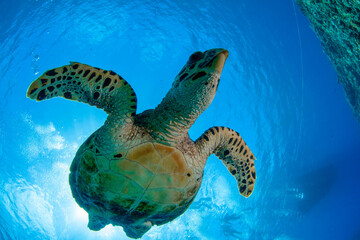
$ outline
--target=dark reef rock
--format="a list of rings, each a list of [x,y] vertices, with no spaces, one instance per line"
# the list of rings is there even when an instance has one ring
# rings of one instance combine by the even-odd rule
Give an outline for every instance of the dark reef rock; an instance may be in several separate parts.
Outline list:
[[[309,20],[312,27],[321,41],[323,47],[325,52],[333,64],[337,72],[339,82],[343,85],[348,101],[351,105],[359,121],[360,121],[360,1],[356,0],[324,0],[320,1],[314,0],[296,0],[303,13]]]

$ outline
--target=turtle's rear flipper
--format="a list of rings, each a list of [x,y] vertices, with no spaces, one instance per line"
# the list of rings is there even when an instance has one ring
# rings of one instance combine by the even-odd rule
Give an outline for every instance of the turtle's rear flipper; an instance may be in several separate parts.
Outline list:
[[[131,225],[123,226],[123,229],[128,237],[138,239],[136,238],[141,238],[152,226],[151,222],[149,221],[146,222],[140,225]]]
[[[236,178],[240,194],[246,197],[249,197],[253,191],[256,178],[255,166],[254,162],[255,158],[253,154],[240,135],[240,134],[233,130],[226,127],[212,127],[205,132],[196,142],[197,147],[201,153],[206,155],[206,157],[213,153],[221,159],[232,175]]]
[[[27,96],[32,99],[39,101],[58,96],[68,99],[86,103],[90,105],[95,106],[102,109],[109,114],[114,114],[120,117],[124,115],[135,116],[136,108],[136,96],[130,85],[120,76],[114,72],[100,69],[79,63],[72,63],[68,65],[47,71],[31,84],[27,92]]]
[[[104,218],[102,213],[101,210],[98,209],[94,207],[92,207],[86,211],[88,211],[89,222],[88,223],[88,228],[94,231],[98,231],[104,228],[108,223],[105,218]]]

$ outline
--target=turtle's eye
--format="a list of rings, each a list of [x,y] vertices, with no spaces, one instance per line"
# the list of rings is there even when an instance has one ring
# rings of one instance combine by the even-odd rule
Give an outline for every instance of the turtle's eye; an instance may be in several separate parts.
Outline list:
[[[204,53],[203,53],[199,51],[198,51],[194,53],[190,56],[189,61],[192,62],[198,61],[200,59],[204,56]]]

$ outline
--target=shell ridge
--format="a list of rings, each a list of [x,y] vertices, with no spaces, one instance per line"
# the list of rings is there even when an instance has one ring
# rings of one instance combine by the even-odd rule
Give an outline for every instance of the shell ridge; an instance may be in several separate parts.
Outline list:
[[[152,175],[151,179],[150,179],[148,184],[144,189],[140,197],[136,200],[132,206],[128,211],[129,214],[131,214],[138,206],[142,200],[149,187],[157,174],[158,170],[159,170],[160,166],[158,163],[157,166],[155,170]],[[153,143],[151,143],[151,144],[155,150],[157,153],[157,151]],[[160,160],[162,160],[161,158],[160,156]]]

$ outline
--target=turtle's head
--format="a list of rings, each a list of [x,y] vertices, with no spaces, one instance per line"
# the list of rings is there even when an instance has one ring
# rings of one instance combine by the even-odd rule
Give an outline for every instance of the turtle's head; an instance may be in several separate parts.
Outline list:
[[[185,65],[175,79],[171,88],[165,97],[152,113],[150,119],[149,124],[154,131],[160,132],[163,137],[170,139],[175,139],[178,137],[183,137],[199,115],[210,105],[216,93],[220,78],[221,73],[225,62],[228,56],[228,51],[224,49],[211,49],[204,52],[199,51],[192,54]]]
[[[199,51],[192,54],[185,65],[176,77],[172,86],[171,93],[178,103],[187,107],[191,111],[201,111],[197,114],[201,114],[211,103],[215,95],[220,80],[220,76],[225,62],[229,54],[227,50],[218,48],[216,49],[211,49],[204,52]]]

